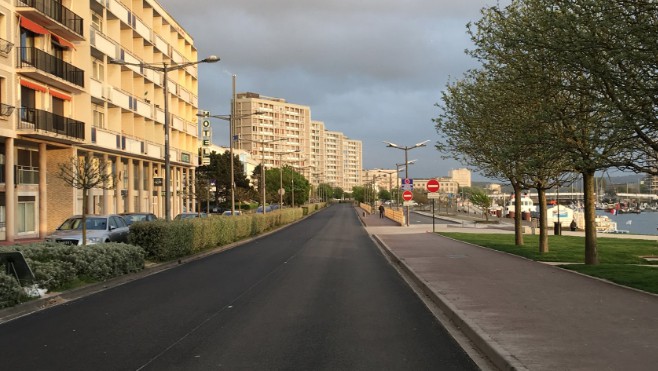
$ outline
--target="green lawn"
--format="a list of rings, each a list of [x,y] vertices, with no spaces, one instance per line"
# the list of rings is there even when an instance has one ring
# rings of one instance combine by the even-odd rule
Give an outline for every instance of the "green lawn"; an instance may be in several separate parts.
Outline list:
[[[615,238],[597,238],[597,245],[600,264],[596,266],[587,266],[583,264],[566,264],[561,267],[604,279],[634,288],[658,294],[658,263],[645,260],[640,256],[658,256],[658,241]],[[549,262],[584,263],[584,237],[564,236],[549,236],[549,252],[545,254],[539,254],[538,235],[524,235],[524,246],[514,246],[514,234],[481,234],[459,233],[440,233],[441,235],[485,247],[525,257],[531,260]],[[648,265],[654,265],[655,267],[640,266],[637,264]]]

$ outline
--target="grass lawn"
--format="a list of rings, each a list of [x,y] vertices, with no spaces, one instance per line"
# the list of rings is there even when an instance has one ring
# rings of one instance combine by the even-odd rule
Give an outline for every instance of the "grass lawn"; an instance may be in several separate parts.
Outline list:
[[[658,262],[650,262],[639,256],[658,256],[658,241],[615,238],[597,238],[597,247],[600,264],[596,266],[588,266],[581,264],[562,265],[561,267],[604,279],[623,285],[658,294]],[[440,233],[441,235],[485,247],[525,257],[531,260],[549,262],[584,263],[584,251],[585,241],[584,237],[564,236],[549,236],[549,252],[545,254],[539,254],[539,235],[524,235],[524,246],[514,246],[514,234],[480,234],[458,233]],[[637,264],[648,265],[654,265],[655,267],[640,266]]]

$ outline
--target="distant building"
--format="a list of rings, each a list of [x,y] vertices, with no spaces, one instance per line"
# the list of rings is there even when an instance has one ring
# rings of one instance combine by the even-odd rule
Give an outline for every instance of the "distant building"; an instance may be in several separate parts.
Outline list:
[[[496,194],[500,194],[502,191],[502,185],[494,183],[493,183],[486,185],[486,189],[491,193]]]
[[[471,187],[471,171],[465,168],[461,168],[459,169],[454,169],[450,170],[449,174],[449,178],[450,178],[458,183],[460,187]]]

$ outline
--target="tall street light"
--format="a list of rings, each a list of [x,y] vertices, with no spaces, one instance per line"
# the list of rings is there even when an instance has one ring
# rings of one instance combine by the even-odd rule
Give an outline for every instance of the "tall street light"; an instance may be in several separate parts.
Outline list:
[[[243,139],[239,139],[239,141],[243,141],[257,144],[261,146],[261,171],[262,193],[262,200],[263,214],[267,213],[266,212],[266,204],[265,206],[266,198],[266,194],[265,171],[265,145],[271,143],[283,140],[287,138],[280,138],[276,139],[259,141],[257,140]]]
[[[408,156],[408,151],[412,149],[421,147],[425,147],[430,140],[427,140],[416,144],[412,146],[400,146],[391,142],[383,141],[387,146],[387,147],[399,149],[404,151],[405,155],[404,161],[405,169],[405,179],[408,179],[408,163],[409,165]],[[407,205],[406,214],[406,226],[409,226],[409,208]]]
[[[279,196],[279,208],[282,209],[283,207],[283,195],[284,193],[282,177],[283,171],[283,161],[282,159],[283,155],[287,154],[298,153],[301,151],[299,150],[294,150],[296,151],[291,151],[277,152],[273,153],[274,155],[279,156],[280,181]]]
[[[138,66],[143,69],[147,69],[157,71],[163,73],[164,112],[165,117],[164,122],[164,135],[165,185],[165,221],[171,221],[171,186],[170,182],[171,174],[169,131],[170,122],[169,114],[168,83],[168,72],[181,69],[201,63],[213,63],[217,62],[221,59],[214,54],[202,60],[177,64],[164,62],[152,63],[134,63],[121,60],[113,59],[108,62],[112,64],[131,66]]]
[[[396,162],[396,168],[397,172],[396,174],[402,171],[401,167],[414,164],[417,160],[418,159],[414,159],[414,160],[407,161],[406,163],[398,164]],[[398,188],[398,193],[396,199],[396,207],[399,206],[399,195],[400,197],[399,186]]]
[[[226,115],[213,115],[208,111],[202,111],[202,113],[197,113],[197,116],[202,117],[207,117],[219,119],[229,121],[229,127],[230,125],[229,134],[229,142],[230,164],[231,201],[231,215],[235,215],[235,192],[234,169],[233,139],[233,124],[235,120],[242,119],[250,116],[255,115],[263,114],[265,112],[258,111],[234,117],[234,114]]]

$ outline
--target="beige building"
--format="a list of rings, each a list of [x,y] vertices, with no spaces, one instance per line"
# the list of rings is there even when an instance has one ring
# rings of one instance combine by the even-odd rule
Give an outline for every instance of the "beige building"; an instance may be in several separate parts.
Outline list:
[[[458,183],[460,187],[471,187],[471,171],[465,168],[460,168],[458,169],[454,169],[450,170],[449,174],[449,178],[450,178]]]
[[[0,0],[0,88],[2,108],[0,112],[0,150],[2,165],[0,184],[0,241],[43,237],[69,216],[82,212],[82,192],[68,186],[57,176],[59,164],[72,158],[89,154],[112,163],[112,173],[117,182],[116,188],[111,190],[94,189],[89,199],[89,212],[98,214],[131,211],[149,211],[164,217],[163,187],[154,187],[154,177],[164,177],[164,83],[168,84],[168,99],[171,122],[170,142],[172,214],[193,208],[193,201],[187,196],[186,187],[191,184],[197,160],[197,66],[193,65],[170,72],[165,83],[162,72],[142,67],[111,64],[111,60],[158,66],[198,61],[197,52],[192,39],[155,0],[80,0],[42,1]]]
[[[322,122],[312,120],[310,107],[288,102],[284,99],[264,96],[256,93],[237,93],[236,100],[236,117],[247,116],[236,120],[234,132],[238,138],[237,147],[249,151],[253,159],[264,163],[266,168],[277,168],[287,165],[292,166],[315,186],[324,183],[350,191],[354,185],[361,185],[362,149],[361,141],[348,139],[343,133],[327,130]]]

